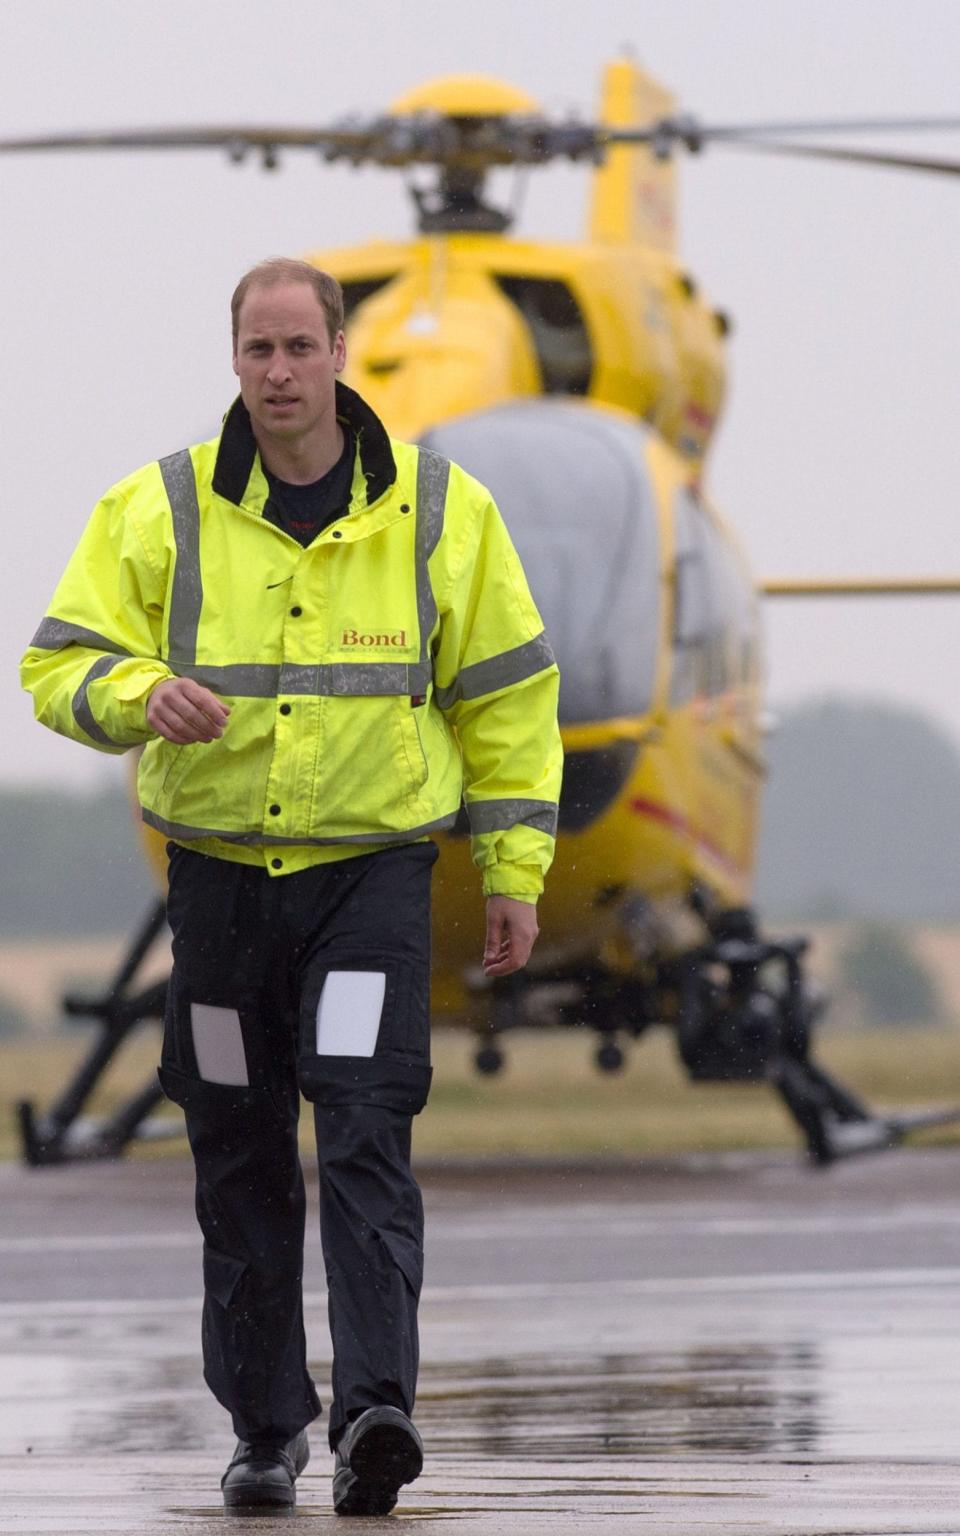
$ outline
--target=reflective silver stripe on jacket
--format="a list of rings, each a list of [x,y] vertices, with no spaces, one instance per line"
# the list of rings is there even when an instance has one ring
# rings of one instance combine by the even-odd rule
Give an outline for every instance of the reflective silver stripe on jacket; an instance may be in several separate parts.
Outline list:
[[[54,651],[76,644],[108,652],[120,656],[128,656],[132,654],[113,640],[83,626],[49,616],[44,618],[30,643],[36,648]]]
[[[234,664],[219,666],[202,664],[188,665],[169,663],[176,675],[189,677],[216,692],[233,697],[274,698],[279,695],[322,696],[347,696],[406,695],[425,693],[430,681],[430,665],[376,662],[304,665]]]
[[[525,825],[555,837],[557,829],[558,810],[557,803],[533,799],[506,798],[481,801],[467,802],[466,807],[472,835],[507,830],[517,825]]]
[[[554,664],[555,658],[545,632],[541,632],[537,637],[519,646],[463,668],[452,685],[436,689],[435,698],[439,708],[446,710],[461,700],[470,700],[516,684]]]
[[[433,674],[428,640],[438,618],[428,564],[442,533],[450,464],[444,457],[422,447],[418,454],[416,551],[415,555],[417,608],[421,642],[419,663],[340,663],[309,665],[238,664],[223,666],[197,664],[197,639],[203,596],[200,557],[200,517],[193,461],[187,449],[161,460],[160,470],[171,507],[177,554],[170,601],[168,666],[178,675],[189,676],[212,689],[236,697],[273,697],[285,693],[315,696],[425,694]]]
[[[421,643],[420,666],[426,668],[428,677],[433,674],[428,639],[437,621],[438,613],[429,573],[429,559],[436,548],[443,530],[446,498],[450,469],[450,461],[431,450],[420,446],[418,453],[417,486],[416,572],[418,617]]]
[[[91,739],[105,746],[125,748],[131,744],[118,742],[105,733],[93,716],[88,699],[88,689],[93,682],[107,674],[124,659],[120,656],[104,656],[97,659],[88,670],[72,701],[72,711],[76,722]]]
[[[442,830],[453,825],[459,812],[452,812],[430,822],[401,831],[374,830],[363,834],[331,837],[279,837],[259,828],[242,833],[215,828],[204,828],[167,820],[144,806],[142,813],[143,821],[172,839],[187,841],[210,838],[236,844],[252,846],[323,846],[343,844],[382,844],[411,842],[434,831]]]
[[[173,528],[177,552],[170,598],[167,660],[170,665],[190,665],[196,661],[197,639],[203,596],[200,556],[200,516],[193,462],[189,451],[185,449],[161,459],[159,466],[171,508]]]

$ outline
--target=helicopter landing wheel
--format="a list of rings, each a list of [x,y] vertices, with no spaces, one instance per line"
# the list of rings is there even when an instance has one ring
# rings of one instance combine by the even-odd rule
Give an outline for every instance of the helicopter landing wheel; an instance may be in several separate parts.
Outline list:
[[[486,1076],[494,1076],[500,1073],[504,1064],[504,1053],[498,1046],[489,1044],[477,1049],[474,1056],[474,1066],[479,1073]]]
[[[598,1069],[604,1072],[611,1073],[618,1072],[623,1068],[625,1061],[625,1055],[623,1049],[613,1040],[606,1040],[597,1047],[595,1054],[595,1063]]]

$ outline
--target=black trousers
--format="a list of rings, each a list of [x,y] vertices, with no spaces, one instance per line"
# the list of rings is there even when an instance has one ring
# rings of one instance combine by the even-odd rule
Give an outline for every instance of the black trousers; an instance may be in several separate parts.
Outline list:
[[[174,958],[159,1075],[166,1095],[183,1107],[196,1169],[196,1209],[203,1236],[204,1305],[202,1330],[205,1380],[231,1416],[239,1439],[283,1445],[321,1411],[307,1368],[302,1299],[305,1191],[297,1144],[300,1093],[313,1102],[320,1178],[321,1229],[334,1357],[329,1435],[334,1447],[346,1422],[368,1407],[385,1403],[412,1412],[418,1367],[417,1306],[422,1282],[423,1216],[421,1196],[410,1169],[411,1119],[425,1104],[429,1088],[429,888],[435,845],[412,844],[275,878],[260,869],[210,858],[170,844],[169,912]]]

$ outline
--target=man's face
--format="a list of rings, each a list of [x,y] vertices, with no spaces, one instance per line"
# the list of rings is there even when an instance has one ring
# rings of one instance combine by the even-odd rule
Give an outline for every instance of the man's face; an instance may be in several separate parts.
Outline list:
[[[242,304],[232,366],[239,379],[242,399],[259,434],[289,442],[310,437],[327,421],[335,420],[335,378],[345,365],[345,347],[342,331],[331,346],[324,312],[309,283],[289,282],[251,288]]]

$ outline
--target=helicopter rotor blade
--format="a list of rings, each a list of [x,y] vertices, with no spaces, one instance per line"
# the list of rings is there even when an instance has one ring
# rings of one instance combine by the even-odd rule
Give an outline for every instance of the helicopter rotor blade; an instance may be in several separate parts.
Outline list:
[[[230,147],[236,144],[252,147],[282,142],[285,146],[295,139],[298,144],[306,141],[312,146],[322,140],[320,135],[288,129],[215,128],[170,129],[74,132],[34,137],[9,138],[0,140],[0,152],[14,152],[83,150],[98,150],[204,148]]]
[[[741,139],[726,139],[721,141],[723,148],[732,148],[784,157],[814,158],[836,162],[950,175],[960,175],[960,160],[919,157],[879,151],[858,150],[832,146],[794,145],[772,141]]]
[[[0,139],[0,153],[80,151],[148,151],[222,149],[237,163],[253,152],[262,155],[265,164],[272,168],[282,150],[312,150],[327,161],[346,160],[356,165],[367,162],[389,167],[417,164],[483,169],[493,165],[531,162],[570,152],[571,128],[537,119],[516,119],[460,124],[438,114],[425,113],[336,123],[328,127],[252,126],[247,125],[82,132]],[[592,152],[594,131],[588,129],[589,145],[580,130],[579,153]],[[546,141],[555,131],[559,141],[556,149]]]
[[[791,144],[777,139],[778,135],[837,133],[945,132],[960,129],[960,118],[949,116],[926,118],[896,118],[841,121],[799,121],[746,125],[704,125],[694,117],[682,114],[643,128],[600,130],[604,144],[647,144],[659,158],[667,158],[678,143],[695,154],[710,144],[783,156],[817,158],[863,165],[951,175],[960,174],[960,162],[948,159],[909,155],[893,151],[859,150],[840,146]]]
[[[611,128],[574,119],[558,123],[535,115],[453,119],[434,112],[342,120],[327,127],[259,126],[246,125],[76,132],[30,137],[0,139],[0,153],[120,150],[145,151],[223,149],[237,164],[254,152],[267,168],[274,168],[283,149],[311,150],[327,162],[345,160],[357,167],[365,162],[393,168],[418,164],[477,173],[499,166],[541,165],[558,158],[600,162],[612,146],[646,144],[659,158],[667,158],[678,145],[696,153],[710,143],[787,156],[804,156],[954,175],[960,167],[955,161],[821,145],[793,145],[766,136],[832,132],[944,131],[960,128],[960,118],[882,119],[847,122],[786,122],[774,124],[710,126],[685,113],[634,128]]]
[[[714,142],[726,139],[750,139],[771,136],[806,134],[826,134],[951,131],[960,130],[960,117],[947,115],[916,118],[891,117],[874,119],[802,120],[773,122],[769,123],[699,125],[699,130],[704,138]],[[682,117],[677,120],[682,124]]]
[[[258,151],[266,156],[287,148],[311,149],[326,155],[365,154],[376,125],[344,125],[328,129],[284,127],[205,127],[61,133],[31,138],[0,139],[0,153],[117,150],[130,150],[225,149],[232,158],[240,160],[250,151]]]
[[[952,115],[918,118],[889,117],[872,119],[802,120],[785,120],[767,123],[705,124],[692,115],[683,113],[661,119],[653,124],[631,128],[599,129],[605,140],[611,143],[643,143],[655,136],[684,141],[689,137],[698,139],[702,143],[729,140],[747,140],[803,134],[826,134],[953,131],[960,129],[960,117]]]

